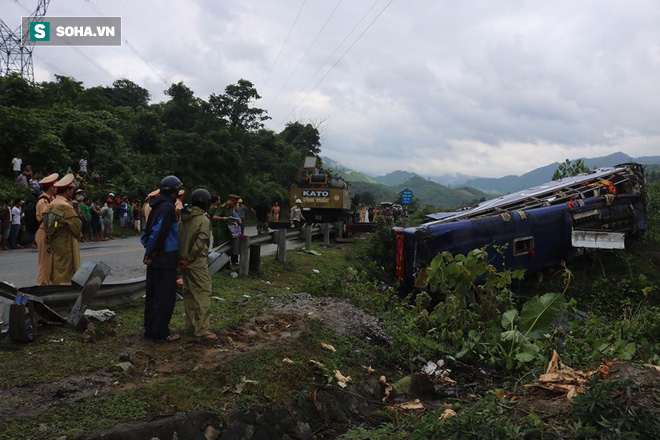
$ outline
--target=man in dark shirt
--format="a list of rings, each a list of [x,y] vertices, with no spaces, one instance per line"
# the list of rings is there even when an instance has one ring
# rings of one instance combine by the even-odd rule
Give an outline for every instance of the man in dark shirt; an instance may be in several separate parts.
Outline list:
[[[167,176],[161,181],[160,190],[160,195],[149,201],[151,211],[142,236],[141,241],[145,248],[144,263],[147,267],[145,307],[144,319],[145,327],[145,337],[158,341],[175,341],[179,339],[179,334],[170,332],[169,325],[175,305],[179,241],[174,202],[182,183],[176,176]]]
[[[5,200],[5,204],[0,210],[0,240],[2,243],[2,250],[6,250],[10,249],[9,242],[11,223],[11,210],[13,206],[13,199],[9,197]]]
[[[259,203],[254,207],[253,211],[256,217],[257,223],[257,234],[264,234],[268,233],[269,214],[270,210],[266,202],[266,198],[262,197]]]

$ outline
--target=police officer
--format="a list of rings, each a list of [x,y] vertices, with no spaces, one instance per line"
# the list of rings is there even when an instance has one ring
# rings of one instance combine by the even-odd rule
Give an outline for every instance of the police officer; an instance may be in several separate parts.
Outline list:
[[[38,285],[49,285],[50,281],[52,265],[52,254],[50,248],[50,244],[44,229],[43,220],[43,215],[47,210],[51,201],[54,199],[57,189],[54,185],[59,179],[59,173],[54,173],[39,181],[43,193],[40,195],[35,208],[36,214],[36,218],[39,223],[39,227],[35,235],[35,240],[38,250],[38,274],[37,281]]]
[[[211,198],[210,192],[203,188],[199,188],[192,192],[191,197],[192,208],[188,211],[185,207],[182,211],[179,234],[180,243],[179,260],[179,267],[183,275],[183,295],[186,314],[186,331],[197,337],[214,340],[218,337],[209,330],[209,313],[212,284],[208,269],[208,255],[210,240],[211,223],[207,214]]]
[[[145,310],[144,315],[145,337],[158,341],[177,341],[181,336],[176,333],[170,333],[169,324],[174,309],[176,294],[176,286],[179,244],[178,231],[174,203],[182,183],[176,176],[171,175],[163,178],[160,184],[160,195],[150,200],[149,204],[151,211],[145,226],[141,241],[145,248],[144,263],[147,267]]]
[[[71,204],[74,188],[74,174],[68,174],[54,184],[57,192],[55,199],[50,203],[47,213],[51,213],[57,216],[57,220],[51,230],[46,230],[49,234],[50,246],[52,253],[52,269],[50,279],[50,284],[70,284],[73,276],[80,266],[80,257],[78,240],[82,230],[82,221]]]

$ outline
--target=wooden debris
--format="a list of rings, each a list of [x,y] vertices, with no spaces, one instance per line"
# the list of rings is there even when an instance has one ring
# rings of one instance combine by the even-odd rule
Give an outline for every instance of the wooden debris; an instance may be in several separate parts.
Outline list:
[[[424,410],[425,407],[423,405],[419,399],[414,400],[397,404],[392,406],[392,409],[396,410],[413,411]]]
[[[368,366],[362,365],[362,368],[366,370],[368,374],[371,374],[375,372],[375,368],[374,370],[371,366]]]
[[[393,388],[391,384],[387,382],[385,375],[381,375],[379,379],[379,383],[384,386],[384,392],[385,394],[382,400],[383,404],[384,403],[388,400]]]
[[[336,351],[335,347],[331,345],[324,342],[322,342],[321,345],[324,349],[334,352],[336,352]]]
[[[456,416],[457,414],[453,409],[447,408],[443,412],[438,419],[439,420],[443,420],[451,418]]]
[[[609,372],[612,362],[604,362],[599,369],[590,371],[576,370],[561,363],[558,353],[553,349],[553,355],[544,374],[540,375],[536,382],[535,386],[559,393],[566,394],[567,399],[571,401],[576,395],[584,392],[587,380],[597,374],[604,378]]]
[[[346,388],[347,384],[352,381],[352,380],[351,376],[345,376],[338,370],[334,370],[335,377],[338,381],[338,385],[343,388]]]

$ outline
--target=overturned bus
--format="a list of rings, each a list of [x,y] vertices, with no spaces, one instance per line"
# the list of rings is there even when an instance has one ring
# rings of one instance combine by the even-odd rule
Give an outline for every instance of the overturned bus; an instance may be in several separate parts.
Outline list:
[[[558,265],[575,250],[588,248],[623,249],[628,238],[641,237],[646,227],[646,206],[647,198],[643,165],[631,163],[595,170],[590,173],[551,182],[484,202],[471,209],[429,215],[430,222],[410,228],[394,228],[395,241],[396,274],[404,291],[426,287],[426,268],[436,255],[446,250],[454,254],[465,254],[474,249],[488,246],[492,264],[499,268],[538,270]]]

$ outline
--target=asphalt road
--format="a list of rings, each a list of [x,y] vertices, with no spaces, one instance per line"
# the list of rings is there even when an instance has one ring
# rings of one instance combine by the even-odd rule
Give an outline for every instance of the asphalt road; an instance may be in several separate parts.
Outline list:
[[[111,281],[117,281],[141,277],[147,275],[142,259],[145,251],[136,235],[122,239],[118,238],[103,242],[96,242],[80,243],[81,262],[92,261],[102,261],[110,267],[111,271],[106,280]],[[4,251],[0,252],[0,281],[8,282],[18,287],[24,287],[36,285],[38,266],[38,256],[37,249],[16,249],[18,250]],[[276,244],[262,245],[262,256],[275,254],[277,248]],[[256,235],[256,227],[246,227],[247,235]],[[287,250],[300,244],[288,242]]]

